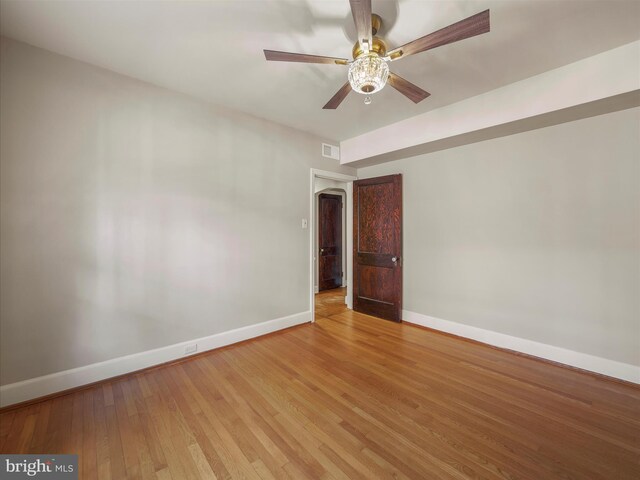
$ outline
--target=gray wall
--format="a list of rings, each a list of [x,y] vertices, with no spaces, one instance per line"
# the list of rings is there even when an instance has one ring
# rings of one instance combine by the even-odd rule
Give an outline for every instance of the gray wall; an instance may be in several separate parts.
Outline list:
[[[636,108],[358,170],[360,179],[394,173],[404,173],[404,306],[406,310],[640,366],[640,110]]]
[[[354,175],[354,170],[321,157],[320,138],[240,113],[212,107],[178,94],[4,38],[0,46],[0,265],[0,384],[5,384],[208,335],[309,310],[309,231],[301,228],[301,218],[309,218],[309,171],[311,167]]]

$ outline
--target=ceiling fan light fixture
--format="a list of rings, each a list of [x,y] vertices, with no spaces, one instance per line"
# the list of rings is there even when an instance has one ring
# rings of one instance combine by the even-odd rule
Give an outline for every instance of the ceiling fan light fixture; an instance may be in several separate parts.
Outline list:
[[[378,92],[385,86],[389,75],[389,69],[387,63],[376,54],[365,54],[360,56],[349,65],[348,79],[352,89],[358,93],[368,95]]]
[[[270,61],[279,61],[322,64],[349,65],[348,80],[322,108],[326,110],[335,110],[352,90],[365,96],[365,104],[371,104],[371,94],[378,92],[388,83],[396,90],[416,104],[431,96],[428,92],[406,80],[398,75],[389,71],[387,63],[402,58],[489,32],[490,28],[490,9],[483,11],[388,51],[385,41],[377,35],[382,25],[382,18],[371,11],[371,0],[349,0],[358,39],[352,49],[353,62],[343,58],[268,50],[264,50],[265,58]]]

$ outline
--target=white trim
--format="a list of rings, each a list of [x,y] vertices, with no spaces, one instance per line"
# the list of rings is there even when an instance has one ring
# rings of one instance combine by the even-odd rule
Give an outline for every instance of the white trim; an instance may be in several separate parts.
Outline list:
[[[453,334],[491,345],[523,353],[624,380],[640,384],[640,366],[632,365],[534,341],[441,319],[409,311],[403,309],[402,318],[407,322]]]
[[[312,175],[318,177],[333,180],[348,182],[353,181],[359,178],[356,176],[349,175],[328,171],[316,169],[311,169]]]
[[[310,202],[309,209],[310,207],[309,224],[309,241],[310,249],[309,247],[310,279],[310,300],[309,309],[311,313],[311,321],[315,323],[315,260],[314,241],[315,229],[314,225],[315,219],[315,182],[316,174],[313,168],[310,171]]]
[[[353,214],[354,210],[353,201],[353,181],[347,183],[347,200],[346,215],[347,249],[346,255],[347,263],[346,267],[347,279],[347,287],[346,304],[348,309],[353,309],[353,240],[354,236],[353,227]]]
[[[311,321],[315,322],[315,278],[314,247],[314,238],[316,234],[315,221],[315,177],[339,181],[346,182],[346,210],[347,238],[346,253],[347,275],[347,307],[352,309],[352,293],[353,285],[352,280],[353,244],[353,231],[352,233],[353,222],[349,221],[352,215],[353,203],[353,181],[357,180],[357,176],[354,176],[316,169],[311,168],[310,171],[310,230],[309,243],[310,247],[309,254],[309,281],[310,303]]]
[[[0,387],[0,406],[6,406],[36,398],[136,371],[188,356],[184,354],[185,346],[197,343],[198,352],[207,351],[257,337],[293,326],[310,322],[312,318],[310,310],[288,316],[216,334],[163,347],[116,358],[93,364],[6,385]]]

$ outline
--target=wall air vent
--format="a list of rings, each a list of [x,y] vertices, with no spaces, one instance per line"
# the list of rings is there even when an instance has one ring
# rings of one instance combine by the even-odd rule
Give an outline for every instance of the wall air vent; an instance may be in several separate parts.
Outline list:
[[[340,151],[338,146],[330,145],[331,144],[322,143],[322,156],[324,157],[333,159],[338,160],[340,159]]]

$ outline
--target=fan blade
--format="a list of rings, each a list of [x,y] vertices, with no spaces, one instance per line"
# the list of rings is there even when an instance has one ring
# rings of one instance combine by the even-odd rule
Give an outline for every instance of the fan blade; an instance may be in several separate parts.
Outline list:
[[[362,42],[366,41],[370,49],[372,45],[372,30],[371,19],[372,15],[371,8],[371,0],[350,0],[352,15],[356,28],[359,41],[362,47]]]
[[[392,60],[410,55],[418,53],[444,45],[485,33],[490,32],[490,14],[488,9],[484,11],[453,24],[394,49],[387,53]]]
[[[271,61],[298,62],[305,63],[332,64],[347,65],[348,60],[344,58],[331,57],[285,52],[268,50],[264,50],[266,60]]]
[[[352,90],[351,86],[349,82],[346,82],[340,89],[327,103],[322,109],[336,109],[351,91]]]
[[[428,97],[431,94],[394,73],[390,72],[387,83],[411,100],[416,104]]]

